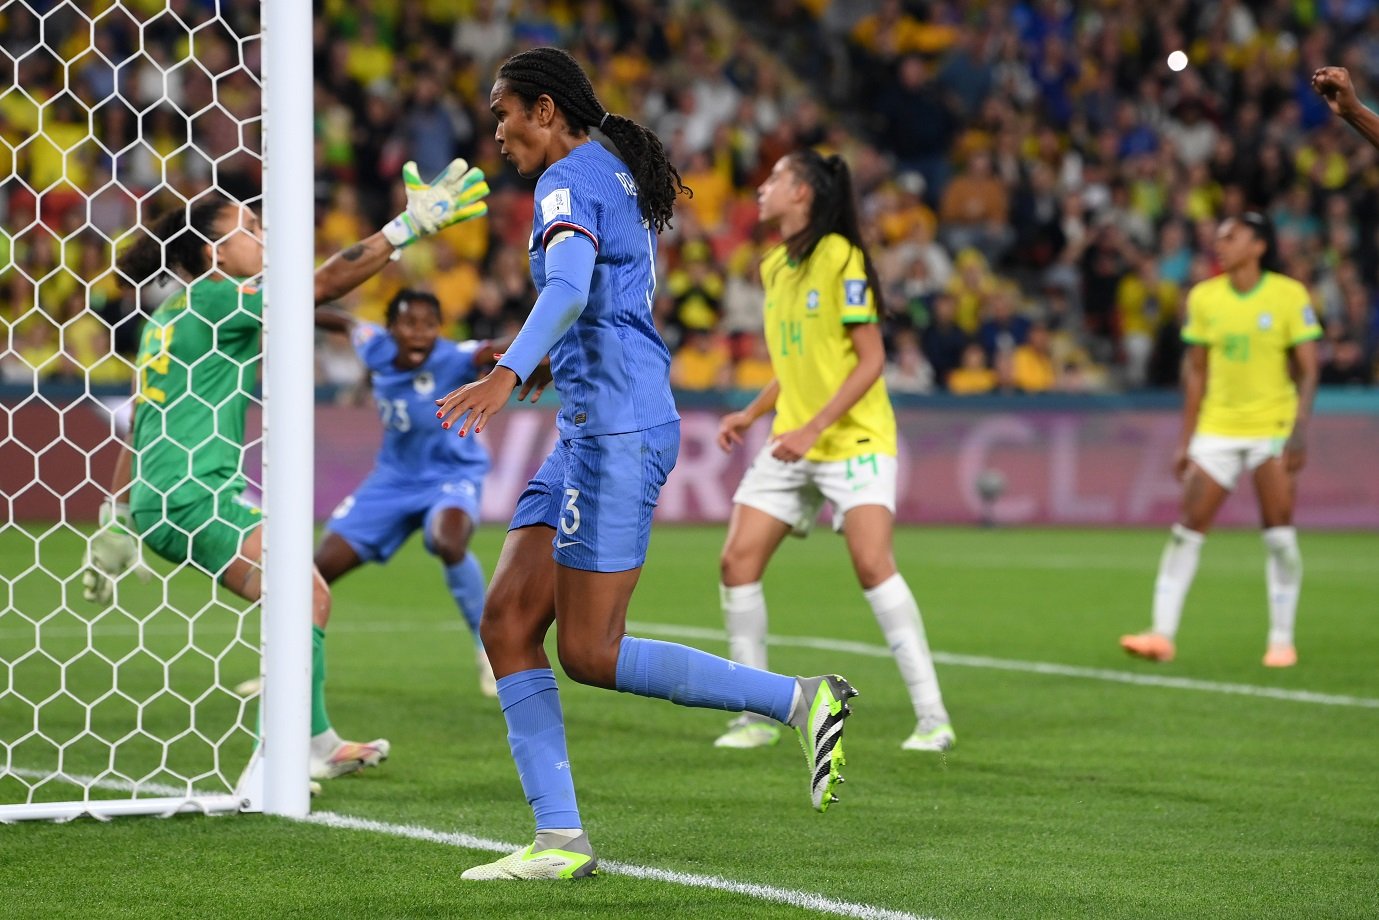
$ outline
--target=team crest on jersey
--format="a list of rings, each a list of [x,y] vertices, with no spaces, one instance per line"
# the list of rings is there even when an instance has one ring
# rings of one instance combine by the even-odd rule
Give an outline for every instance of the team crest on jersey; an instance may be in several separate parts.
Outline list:
[[[558,217],[563,216],[570,217],[572,213],[571,193],[569,188],[560,188],[553,191],[541,200],[543,223],[549,224]]]
[[[866,283],[865,279],[848,279],[844,281],[846,306],[865,306]]]
[[[1258,328],[1262,331],[1266,331],[1272,328],[1273,322],[1271,314],[1265,313],[1259,315],[1257,322]]]
[[[413,383],[414,390],[420,395],[427,396],[431,394],[435,389],[435,380],[433,374],[428,371],[422,371],[415,376]]]
[[[817,289],[809,291],[806,298],[806,306],[809,311],[818,310],[820,303],[820,295]]]

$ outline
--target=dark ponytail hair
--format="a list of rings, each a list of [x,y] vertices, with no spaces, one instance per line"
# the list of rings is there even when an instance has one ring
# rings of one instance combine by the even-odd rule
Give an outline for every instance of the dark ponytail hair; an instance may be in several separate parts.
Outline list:
[[[513,55],[500,66],[497,76],[511,92],[523,100],[528,110],[543,95],[548,95],[564,116],[571,130],[578,135],[586,134],[590,127],[597,127],[612,141],[621,157],[631,170],[637,185],[639,206],[644,217],[658,232],[670,226],[676,197],[682,192],[692,196],[692,191],[683,184],[676,168],[668,161],[663,145],[655,133],[631,119],[607,112],[598,99],[589,78],[575,58],[565,51],[552,47],[538,47]]]
[[[825,157],[812,148],[804,148],[788,155],[797,178],[811,187],[813,194],[806,226],[784,241],[789,258],[797,263],[807,260],[823,237],[831,233],[839,234],[862,252],[866,276],[880,316],[885,314],[884,298],[873,261],[863,241],[849,167],[841,157],[835,154]]]
[[[153,280],[164,271],[176,273],[179,269],[192,279],[205,274],[212,268],[205,248],[220,237],[214,226],[224,209],[231,206],[229,201],[217,195],[208,195],[195,202],[173,209],[154,221],[151,227],[141,228],[141,235],[118,256],[117,269],[130,286],[138,287]]]

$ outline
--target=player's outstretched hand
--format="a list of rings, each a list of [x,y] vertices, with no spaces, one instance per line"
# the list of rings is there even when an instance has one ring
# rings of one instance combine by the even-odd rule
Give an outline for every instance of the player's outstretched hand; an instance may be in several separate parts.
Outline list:
[[[490,191],[481,168],[470,167],[464,159],[457,158],[429,184],[422,181],[413,160],[405,164],[402,171],[407,201],[407,208],[383,228],[384,237],[396,248],[401,248],[424,236],[428,236],[456,223],[487,214],[487,205],[484,199]]]
[[[1315,71],[1311,81],[1313,89],[1324,98],[1333,113],[1346,118],[1359,107],[1359,101],[1347,69],[1339,66],[1326,66]]]
[[[436,402],[438,407],[437,418],[442,420],[442,427],[448,429],[463,419],[458,435],[464,437],[472,430],[477,434],[483,430],[488,419],[502,409],[519,381],[516,374],[509,369],[500,365],[489,374],[481,379],[458,388]]]
[[[717,443],[721,450],[728,454],[735,446],[743,443],[742,433],[750,427],[753,420],[746,411],[736,411],[727,414],[721,419],[717,438]]]
[[[82,576],[84,598],[88,601],[107,605],[113,598],[116,579],[134,567],[140,578],[147,581],[149,573],[140,563],[139,545],[127,504],[106,502],[102,504],[100,511],[100,527],[90,539],[85,566]]]

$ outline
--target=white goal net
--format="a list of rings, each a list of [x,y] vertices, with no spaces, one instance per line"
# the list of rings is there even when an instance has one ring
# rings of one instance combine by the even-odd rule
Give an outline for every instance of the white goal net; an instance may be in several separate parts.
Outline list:
[[[118,578],[109,602],[84,599],[82,571],[126,432],[132,389],[147,370],[136,357],[149,314],[181,285],[165,273],[160,283],[131,288],[116,267],[116,255],[160,215],[211,193],[258,210],[264,178],[260,4],[257,0],[0,0],[0,409],[0,820],[258,808],[262,785],[244,779],[256,745],[258,699],[237,696],[235,685],[260,674],[260,606],[242,601],[191,562],[170,563],[143,549],[143,565]],[[244,441],[251,497],[256,489],[260,395],[257,353],[244,360],[251,411]],[[197,525],[177,522],[187,542],[199,538]],[[208,528],[217,511],[207,501]]]

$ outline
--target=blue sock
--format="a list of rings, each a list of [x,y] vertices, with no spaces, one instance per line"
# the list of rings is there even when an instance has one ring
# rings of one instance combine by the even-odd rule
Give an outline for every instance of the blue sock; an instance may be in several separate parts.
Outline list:
[[[667,700],[681,705],[735,711],[749,711],[784,722],[789,717],[796,687],[796,679],[732,662],[684,645],[625,636],[621,642],[616,674],[616,690]]]
[[[582,823],[579,815],[567,752],[562,712],[553,670],[547,668],[522,671],[497,679],[498,698],[508,725],[508,740],[524,791],[535,815],[537,830],[580,828]]]
[[[477,640],[481,616],[483,611],[485,595],[485,576],[477,558],[471,551],[459,562],[445,567],[445,578],[447,586],[461,613]]]

